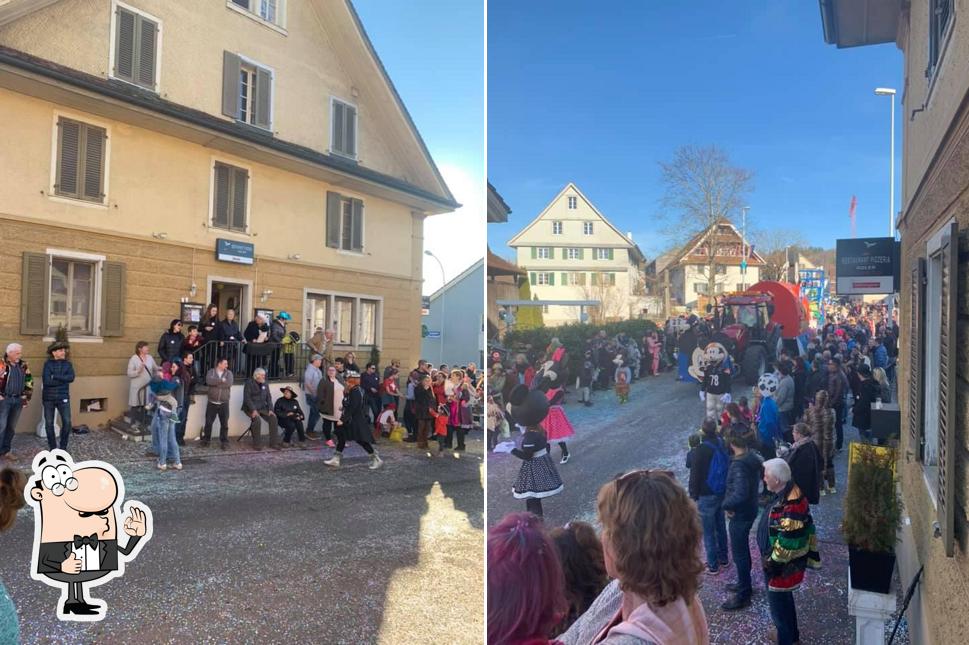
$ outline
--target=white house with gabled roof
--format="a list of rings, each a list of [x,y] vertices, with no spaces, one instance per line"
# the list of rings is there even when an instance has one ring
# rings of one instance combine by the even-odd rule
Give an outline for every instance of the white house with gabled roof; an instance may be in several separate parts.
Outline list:
[[[599,300],[601,304],[597,311],[589,312],[593,320],[620,320],[645,316],[647,305],[642,270],[645,256],[632,239],[632,233],[624,234],[612,224],[578,188],[570,181],[552,200],[533,221],[507,243],[516,250],[517,264],[527,272],[532,294],[540,300]],[[549,305],[542,312],[547,327],[579,321],[579,307]]]

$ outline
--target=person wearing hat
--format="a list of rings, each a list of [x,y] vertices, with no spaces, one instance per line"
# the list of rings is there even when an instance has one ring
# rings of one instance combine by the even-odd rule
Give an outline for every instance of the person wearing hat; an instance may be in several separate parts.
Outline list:
[[[277,450],[281,449],[278,434],[278,419],[274,412],[274,408],[268,384],[266,370],[260,367],[253,371],[253,376],[244,384],[242,409],[251,419],[249,430],[252,434],[253,449],[262,450],[261,437],[261,419],[265,420],[268,425],[269,441],[270,447]]]
[[[279,374],[279,362],[281,351],[283,341],[287,334],[286,325],[291,318],[290,314],[285,311],[280,311],[270,325],[269,332],[269,342],[273,344],[273,349],[270,360],[269,373],[269,378],[278,378]]]
[[[515,423],[525,429],[520,448],[513,449],[512,454],[523,462],[512,490],[514,498],[525,500],[526,510],[543,518],[542,499],[558,494],[563,491],[563,483],[549,454],[548,443],[545,432],[540,425],[548,413],[550,405],[546,395],[540,390],[530,390],[522,384],[512,390],[509,397],[508,410]]]
[[[286,386],[281,389],[282,396],[275,401],[274,410],[279,425],[284,431],[283,442],[284,448],[292,445],[291,441],[294,429],[298,437],[298,447],[306,450],[306,437],[303,422],[305,417],[299,404],[297,393],[290,386]]]
[[[355,371],[347,371],[345,375],[346,381],[346,391],[344,395],[341,418],[337,423],[337,440],[336,451],[332,457],[323,463],[328,466],[340,467],[342,463],[342,456],[347,441],[356,441],[370,456],[370,462],[369,469],[374,470],[380,468],[383,462],[371,444],[372,438],[372,431],[367,419],[365,399],[360,383],[360,374]]]
[[[42,401],[48,445],[50,450],[58,449],[67,450],[71,429],[71,410],[69,389],[70,385],[75,379],[75,372],[71,362],[65,357],[70,345],[64,341],[56,341],[47,348],[48,358],[43,367],[42,376]],[[55,437],[54,425],[55,420],[55,413],[60,415],[61,426],[59,440]]]

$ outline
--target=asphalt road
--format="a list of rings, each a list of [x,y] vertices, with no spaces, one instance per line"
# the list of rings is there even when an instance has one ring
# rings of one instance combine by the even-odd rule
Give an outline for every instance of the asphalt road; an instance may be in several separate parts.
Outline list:
[[[582,519],[597,526],[595,502],[599,487],[617,474],[639,468],[671,469],[685,486],[689,478],[685,463],[689,434],[698,430],[704,416],[703,403],[698,399],[698,385],[677,382],[672,371],[656,377],[642,379],[633,384],[629,404],[619,405],[612,391],[594,393],[592,408],[567,402],[566,412],[577,433],[569,445],[573,456],[567,465],[558,465],[561,453],[554,444],[551,451],[564,484],[563,493],[543,500],[544,519],[550,527]],[[847,614],[847,549],[839,533],[847,454],[847,449],[836,457],[838,495],[824,497],[812,510],[818,533],[823,570],[809,573],[796,598],[802,642],[842,645],[854,641],[853,619]],[[729,598],[724,585],[737,580],[734,567],[716,577],[703,577],[700,593],[714,643],[768,643],[766,632],[771,625],[753,531],[750,545],[754,563],[753,576],[755,590],[752,606],[740,612],[723,612],[719,605]],[[510,491],[522,462],[509,454],[488,455],[488,525],[495,525],[508,512],[524,510],[524,501],[514,499]],[[735,385],[732,397],[750,396],[749,385]],[[859,439],[857,431],[846,426],[846,442]]]
[[[141,455],[145,445],[119,447],[113,461],[125,478],[128,499],[138,499],[153,509],[155,535],[128,566],[125,576],[93,589],[93,596],[107,602],[107,616],[99,624],[61,623],[54,613],[60,590],[33,581],[28,574],[34,525],[30,507],[21,511],[14,529],[0,537],[0,575],[18,609],[24,643],[481,643],[483,631],[483,469],[479,432],[463,457],[429,460],[414,448],[384,445],[385,468],[372,473],[362,450],[349,446],[343,468],[334,472],[323,465],[320,451],[251,452],[185,451],[183,471],[159,473]],[[83,438],[94,453],[113,452],[120,439],[98,433]]]

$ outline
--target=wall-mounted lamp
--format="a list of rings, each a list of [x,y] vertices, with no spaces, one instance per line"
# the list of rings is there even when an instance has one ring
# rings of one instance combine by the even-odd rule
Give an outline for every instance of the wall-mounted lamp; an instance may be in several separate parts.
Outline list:
[[[261,296],[261,302],[265,303],[268,299],[273,294],[273,290],[266,289],[262,291]]]
[[[190,289],[190,296],[195,297],[198,291],[196,283],[192,282]]]
[[[301,259],[301,255],[299,254],[290,254],[289,256],[288,254],[288,259],[297,261]]]
[[[152,235],[153,238],[161,240],[165,240],[168,237],[166,232],[153,232]]]

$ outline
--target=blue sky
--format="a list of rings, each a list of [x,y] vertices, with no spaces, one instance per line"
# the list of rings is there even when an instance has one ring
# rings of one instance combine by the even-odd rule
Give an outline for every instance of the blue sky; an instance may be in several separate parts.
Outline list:
[[[850,237],[849,202],[856,194],[858,237],[888,235],[890,98],[873,95],[876,86],[901,88],[902,56],[894,44],[840,50],[824,43],[817,0],[751,0],[679,2],[638,2],[555,0],[490,0],[488,47],[488,177],[513,210],[508,224],[488,226],[489,243],[495,252],[509,257],[506,241],[532,220],[569,180],[573,182],[621,231],[630,231],[650,258],[667,244],[655,220],[662,191],[657,161],[670,159],[675,148],[683,144],[717,144],[729,153],[734,163],[755,172],[748,224],[752,228],[795,228],[812,244],[833,248],[837,237]],[[896,102],[896,211],[899,207],[902,108]]]
[[[352,0],[368,34],[441,172],[456,198],[464,207],[455,213],[428,218],[425,228],[425,247],[441,259],[447,279],[452,280],[465,268],[483,256],[485,198],[484,129],[484,10],[482,0]],[[436,262],[425,256],[423,293],[428,294],[441,286],[441,271]]]

